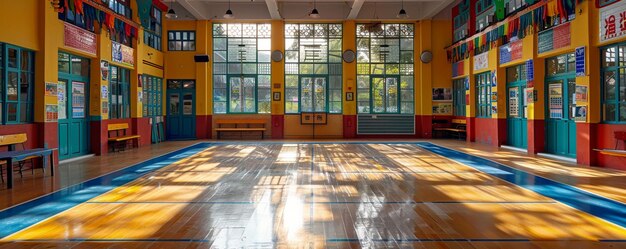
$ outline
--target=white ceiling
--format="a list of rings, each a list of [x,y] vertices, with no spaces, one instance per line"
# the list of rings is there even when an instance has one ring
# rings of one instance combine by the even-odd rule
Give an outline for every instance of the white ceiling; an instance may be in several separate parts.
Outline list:
[[[366,20],[391,20],[396,19],[402,3],[398,0],[317,0],[316,6],[320,14],[320,20],[343,20],[347,19]],[[314,20],[307,15],[313,8],[313,0],[231,0],[231,8],[236,19],[243,20],[266,20],[270,19],[285,20]],[[228,0],[163,0],[167,5],[172,7],[178,15],[178,20],[222,20],[224,14],[228,8]],[[449,6],[456,0],[404,0],[404,7],[410,20],[431,19],[444,10],[449,11]]]

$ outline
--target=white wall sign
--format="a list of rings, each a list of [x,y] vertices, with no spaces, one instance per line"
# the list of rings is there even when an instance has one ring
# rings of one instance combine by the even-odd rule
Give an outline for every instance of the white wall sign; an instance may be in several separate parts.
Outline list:
[[[479,54],[474,56],[474,63],[473,67],[474,71],[480,70],[487,69],[489,65],[488,62],[488,52],[483,52],[485,53]]]
[[[600,29],[600,42],[602,42],[622,37],[626,35],[626,25],[624,22],[624,12],[626,12],[626,1],[620,1],[600,9],[599,21]]]

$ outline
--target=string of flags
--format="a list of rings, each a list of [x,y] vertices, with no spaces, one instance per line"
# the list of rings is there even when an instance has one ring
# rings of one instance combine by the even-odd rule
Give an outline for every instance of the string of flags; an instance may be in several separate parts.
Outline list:
[[[111,14],[84,3],[86,0],[50,0],[52,5],[58,13],[63,13],[67,10],[69,10],[73,13],[83,15],[86,26],[91,27],[97,22],[101,28],[106,28],[109,33],[114,33],[123,34],[130,38],[134,37],[136,38],[138,34],[138,29],[135,27],[123,21],[116,18]]]
[[[476,35],[471,39],[467,39],[451,46],[447,50],[447,58],[449,62],[456,62],[468,58],[471,52],[477,50],[483,52],[488,51],[498,45],[497,41],[502,39],[509,40],[515,37],[522,39],[528,35],[545,29],[556,23],[561,23],[567,20],[570,15],[574,14],[575,10],[575,0],[555,0],[551,2],[541,1],[529,7],[510,20],[488,28]]]

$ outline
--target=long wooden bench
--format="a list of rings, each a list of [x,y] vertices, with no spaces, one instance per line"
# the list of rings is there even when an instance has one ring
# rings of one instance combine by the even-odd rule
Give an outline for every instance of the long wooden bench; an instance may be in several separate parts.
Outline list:
[[[466,120],[464,119],[452,119],[451,123],[451,127],[433,127],[433,133],[440,132],[446,133],[451,135],[455,135],[459,139],[466,136]]]
[[[113,145],[113,151],[114,153],[116,148],[120,151],[126,148],[128,141],[134,142],[135,147],[139,147],[139,141],[140,135],[127,135],[127,131],[129,127],[128,123],[120,123],[116,124],[108,124],[108,142]],[[112,136],[113,132],[116,136]],[[122,133],[120,136],[120,131]]]
[[[44,148],[26,149],[25,144],[27,140],[27,134],[23,133],[18,134],[0,135],[0,147],[8,147],[8,151],[4,151],[0,152],[0,165],[5,164],[7,169],[7,184],[8,188],[13,188],[13,163],[18,161],[20,175],[22,176],[23,165],[25,160],[41,157],[43,162],[42,168],[45,173],[45,167],[49,159],[50,162],[51,175],[54,175],[54,165],[53,152],[55,149]],[[3,171],[1,165],[0,168],[0,179],[3,179]],[[31,170],[34,170],[34,166],[31,159]],[[17,149],[18,145],[21,145],[21,149]]]
[[[222,132],[239,132],[243,135],[243,132],[261,132],[261,139],[263,139],[266,128],[265,129],[266,120],[258,119],[234,119],[232,120],[217,120],[216,122],[217,128],[216,126],[215,130],[217,134],[217,138],[220,139]]]
[[[597,151],[602,154],[619,157],[626,157],[626,131],[616,131],[615,133],[614,131],[614,136],[615,140],[616,140],[614,149],[595,149],[593,150]],[[624,145],[625,150],[619,150],[619,142],[622,141]]]

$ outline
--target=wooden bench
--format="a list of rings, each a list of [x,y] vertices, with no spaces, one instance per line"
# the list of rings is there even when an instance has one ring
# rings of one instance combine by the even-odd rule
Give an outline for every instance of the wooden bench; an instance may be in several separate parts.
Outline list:
[[[614,149],[594,149],[594,151],[597,151],[602,154],[613,156],[622,157],[626,157],[626,131],[616,131],[615,133],[614,131],[614,136],[615,140],[616,140]],[[620,140],[621,141],[622,141],[624,145],[625,150],[620,150],[618,149]]]
[[[452,119],[451,123],[451,127],[433,127],[433,135],[437,132],[441,132],[457,136],[459,140],[460,139],[466,136],[466,120],[464,119]]]
[[[256,119],[235,119],[233,120],[217,120],[216,122],[217,128],[216,126],[215,130],[217,134],[217,138],[220,139],[222,132],[240,132],[242,137],[243,132],[261,132],[261,139],[263,139],[266,128],[265,129],[266,120]]]
[[[45,173],[45,167],[49,159],[50,162],[51,175],[54,175],[54,164],[53,153],[54,149],[43,148],[27,149],[25,147],[25,143],[27,140],[27,134],[23,133],[19,134],[0,135],[0,147],[7,146],[9,150],[0,152],[0,165],[4,164],[6,165],[7,171],[7,184],[8,188],[13,188],[13,163],[18,161],[20,175],[22,176],[23,165],[25,160],[41,157],[43,162],[42,168]],[[1,165],[0,168],[0,179],[3,179],[3,171]],[[34,173],[34,167],[31,160],[31,169]],[[21,149],[17,150],[17,145],[21,145]]]
[[[135,142],[134,145],[138,148],[140,135],[127,135],[126,132],[129,127],[128,123],[120,123],[116,124],[108,124],[108,139],[109,143],[113,144],[113,152],[115,152],[115,149],[118,148],[118,151],[125,149],[128,141]],[[110,136],[113,132],[116,136]],[[120,131],[122,133],[120,136]]]

